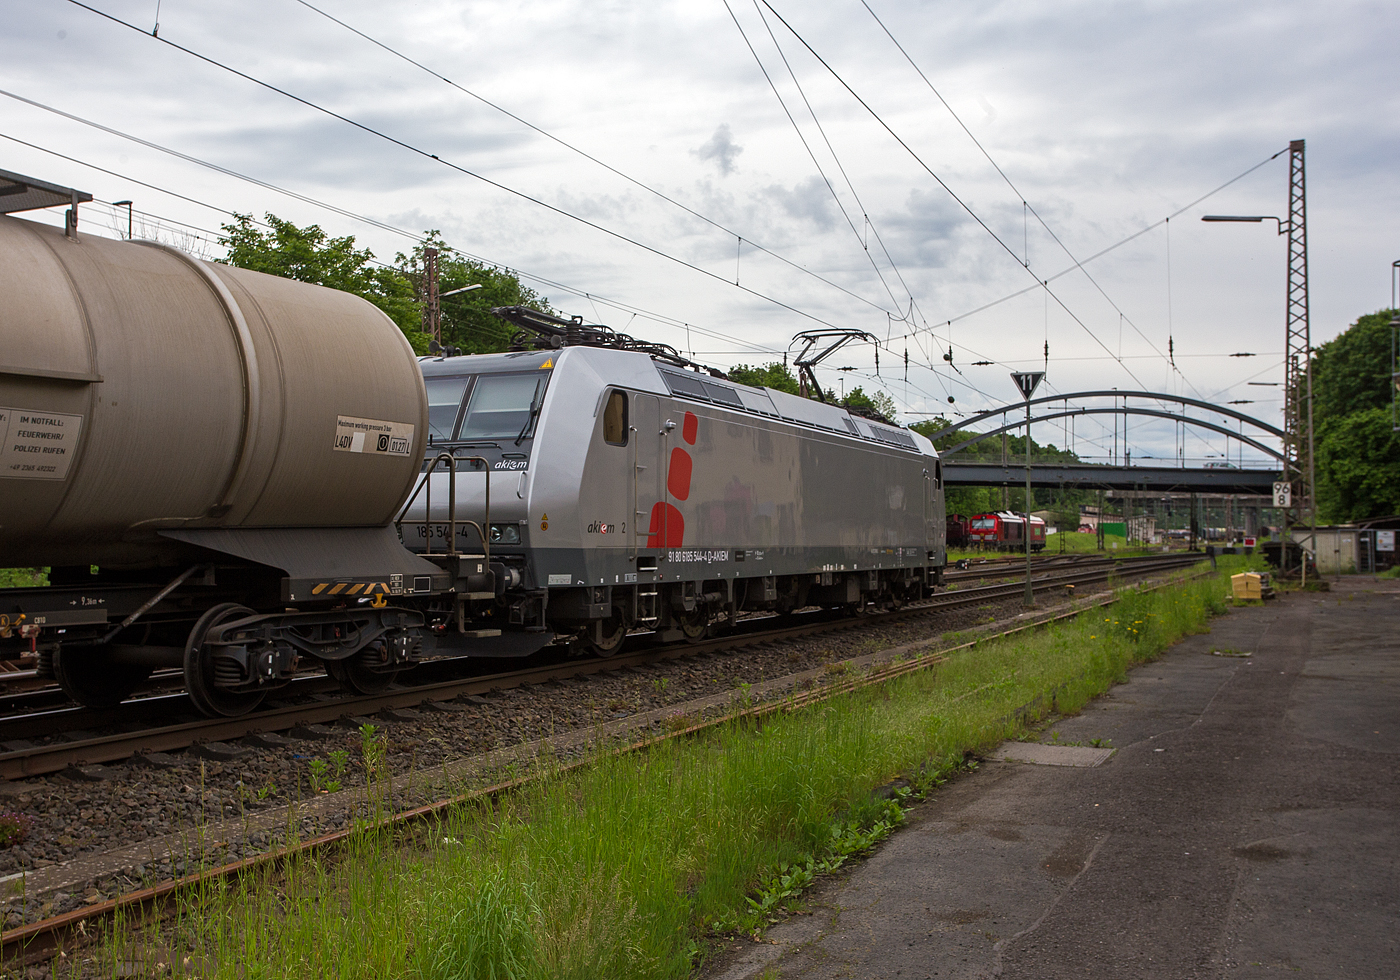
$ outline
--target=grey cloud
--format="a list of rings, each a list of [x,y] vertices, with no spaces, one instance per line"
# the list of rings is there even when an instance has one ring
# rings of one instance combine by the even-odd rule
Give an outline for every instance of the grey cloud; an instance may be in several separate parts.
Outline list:
[[[769,186],[763,193],[767,198],[778,203],[789,217],[811,222],[823,230],[829,230],[834,226],[833,202],[827,184],[819,176],[812,176],[790,188],[777,184]]]
[[[718,168],[721,176],[728,176],[736,171],[735,160],[743,151],[743,147],[734,142],[729,124],[725,123],[717,127],[710,139],[696,149],[691,151],[693,155],[706,162],[714,162]]]

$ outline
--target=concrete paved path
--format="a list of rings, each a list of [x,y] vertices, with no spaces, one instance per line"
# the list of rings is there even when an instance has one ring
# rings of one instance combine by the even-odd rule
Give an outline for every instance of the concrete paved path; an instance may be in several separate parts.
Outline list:
[[[864,864],[813,891],[807,909],[710,974],[717,978],[1086,978],[1400,978],[1400,583],[1357,578],[1327,593],[1296,594],[1216,619],[1210,634],[1189,638],[1053,731],[1070,744],[1110,738],[1116,753],[1096,766],[989,761],[911,812],[909,823]]]

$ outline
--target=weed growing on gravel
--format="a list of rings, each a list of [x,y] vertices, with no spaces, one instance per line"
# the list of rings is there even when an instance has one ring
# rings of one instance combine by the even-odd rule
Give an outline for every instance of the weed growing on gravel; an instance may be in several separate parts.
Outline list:
[[[567,773],[546,760],[546,777],[507,795],[458,807],[405,840],[398,831],[364,830],[336,857],[299,856],[276,873],[186,897],[181,920],[183,955],[201,956],[208,976],[254,978],[335,976],[345,978],[590,977],[683,978],[691,974],[704,936],[715,929],[758,928],[815,877],[890,831],[901,807],[872,794],[902,775],[919,793],[940,782],[972,752],[990,747],[1052,711],[1068,714],[1108,687],[1133,664],[1150,658],[1224,608],[1218,577],[1154,593],[1129,592],[1108,616],[1133,627],[1104,632],[1102,611],[952,653],[937,667],[760,721],[742,720],[694,738],[658,744],[642,754],[613,757],[600,748],[587,766]]]
[[[14,811],[0,812],[0,849],[5,849],[22,843],[27,837],[33,826],[33,818],[26,814]]]

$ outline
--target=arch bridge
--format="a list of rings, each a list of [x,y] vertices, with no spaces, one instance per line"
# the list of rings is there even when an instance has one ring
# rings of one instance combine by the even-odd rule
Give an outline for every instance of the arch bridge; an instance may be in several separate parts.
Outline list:
[[[1031,414],[1031,424],[1082,416],[1117,415],[1164,419],[1227,436],[1278,461],[1278,468],[1201,467],[1044,463],[1031,463],[1031,486],[1038,488],[1090,489],[1268,495],[1287,464],[1283,452],[1252,437],[1207,420],[1157,408],[1129,405],[1127,399],[1143,399],[1198,408],[1239,421],[1260,435],[1285,440],[1284,430],[1230,407],[1167,393],[1115,389],[1065,393],[1032,399],[975,415],[929,434],[935,442],[985,420],[1023,412],[1027,407],[1065,405],[1062,410]],[[1026,428],[1025,417],[991,430],[978,433],[941,451],[945,483],[955,486],[1024,486],[1026,478],[1024,462],[989,460],[985,457],[957,457],[959,452],[992,437]],[[1123,399],[1123,404],[1110,407],[1068,407],[1069,402],[1093,398]]]

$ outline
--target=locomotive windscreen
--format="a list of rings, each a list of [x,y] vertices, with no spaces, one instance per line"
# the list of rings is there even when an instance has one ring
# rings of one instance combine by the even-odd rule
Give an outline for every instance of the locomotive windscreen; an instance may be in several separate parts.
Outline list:
[[[458,439],[466,440],[514,439],[526,432],[530,424],[532,411],[537,408],[545,387],[546,376],[537,371],[530,374],[485,375],[478,378],[473,388]]]
[[[429,430],[433,442],[513,440],[525,434],[541,404],[550,372],[537,370],[529,373],[515,373],[425,377],[429,408]],[[466,411],[461,410],[465,396]]]
[[[431,436],[434,441],[452,440],[462,397],[470,380],[470,375],[458,377],[437,377],[425,378],[425,383],[429,407],[429,427]]]

